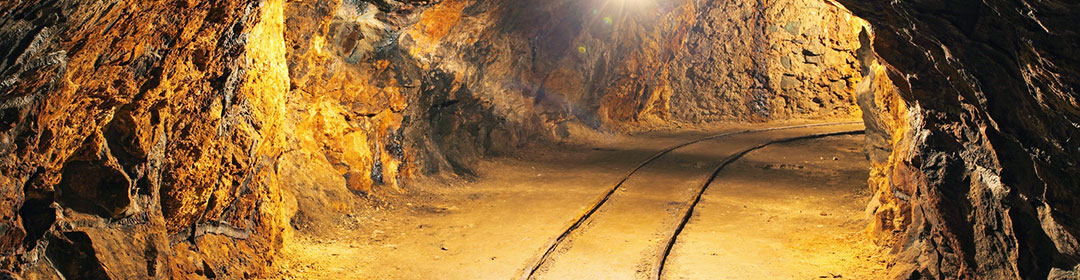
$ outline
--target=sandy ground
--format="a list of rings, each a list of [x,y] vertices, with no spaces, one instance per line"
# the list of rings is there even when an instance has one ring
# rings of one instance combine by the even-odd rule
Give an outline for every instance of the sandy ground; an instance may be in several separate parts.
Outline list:
[[[680,236],[667,263],[664,279],[810,279],[819,278],[878,279],[883,277],[886,261],[875,245],[868,241],[861,231],[867,223],[863,211],[870,195],[866,186],[868,162],[863,154],[863,136],[838,136],[826,138],[775,144],[750,153],[720,173],[707,191],[690,222]]]
[[[400,197],[379,199],[363,212],[348,216],[332,227],[333,235],[312,236],[301,231],[287,239],[268,279],[510,279],[515,277],[606,190],[627,172],[662,148],[717,132],[739,129],[733,126],[718,126],[705,131],[642,134],[630,137],[606,136],[587,146],[566,147],[556,150],[536,150],[527,156],[513,156],[485,160],[478,168],[476,178],[428,178],[414,181]],[[866,222],[861,211],[866,199],[866,158],[855,156],[861,149],[861,137],[837,140],[832,138],[821,141],[847,143],[826,145],[817,151],[823,155],[833,153],[821,166],[798,162],[803,168],[798,175],[812,175],[839,187],[799,186],[784,183],[782,189],[792,193],[781,195],[765,190],[759,200],[738,214],[718,204],[728,199],[715,196],[720,188],[713,186],[669,260],[666,279],[722,279],[721,274],[736,279],[799,279],[840,276],[847,278],[877,274],[884,266],[876,247],[861,241],[861,228]],[[837,173],[808,171],[837,169],[840,162],[853,169]],[[772,150],[751,153],[746,162],[766,162],[770,159],[749,158]],[[739,254],[727,259],[717,257],[724,252],[762,252]],[[759,219],[732,219],[723,215],[746,217],[771,217],[764,223]],[[766,229],[775,234],[761,235],[747,227]],[[809,203],[791,203],[785,199],[797,196]],[[695,162],[681,162],[693,166],[709,159],[698,157]],[[741,243],[743,247],[723,247],[723,243]],[[752,237],[762,240],[756,243],[739,240]],[[841,155],[844,160],[832,161],[831,157]],[[790,213],[813,213],[806,217]],[[752,166],[749,171],[765,171]],[[754,191],[745,191],[746,195],[753,197]],[[810,218],[829,218],[825,222]],[[778,210],[774,203],[787,207]],[[675,216],[675,211],[661,216]]]

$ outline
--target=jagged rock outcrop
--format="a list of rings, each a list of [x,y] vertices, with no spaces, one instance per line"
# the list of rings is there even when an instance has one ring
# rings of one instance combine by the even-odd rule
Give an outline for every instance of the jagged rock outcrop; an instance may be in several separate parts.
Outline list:
[[[241,276],[260,272],[269,252],[278,246],[286,218],[273,164],[281,149],[282,106],[289,81],[284,55],[282,1],[122,1],[110,3],[74,1],[6,1],[0,5],[0,80],[0,100],[3,124],[0,129],[0,185],[3,189],[2,269],[39,278],[183,278],[226,274]]]
[[[868,126],[879,132],[884,149],[877,149],[874,184],[878,186],[877,228],[894,245],[897,255],[891,278],[940,279],[1077,279],[1079,255],[1077,237],[1080,232],[1080,176],[1080,95],[1076,92],[1080,79],[1077,71],[1080,5],[1066,1],[869,1],[839,0],[856,14],[874,25],[873,44],[884,65],[869,70],[880,79],[887,76],[895,87],[886,82],[866,83],[861,98],[864,106],[882,110],[868,110]]]

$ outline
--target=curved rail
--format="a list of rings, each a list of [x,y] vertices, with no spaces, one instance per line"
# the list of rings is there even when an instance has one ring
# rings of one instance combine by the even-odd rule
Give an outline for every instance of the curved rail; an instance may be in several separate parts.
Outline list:
[[[775,127],[762,129],[752,129],[729,132],[704,137],[667,148],[658,152],[632,169],[607,191],[583,213],[579,215],[563,233],[551,241],[541,255],[529,263],[522,271],[518,279],[529,280],[551,255],[563,241],[584,224],[600,207],[604,205],[619,188],[636,172],[648,164],[663,156],[677,149],[697,143],[724,137],[751,133],[793,129],[828,126],[850,125],[862,123],[860,120],[850,122],[841,122],[810,124]],[[713,174],[708,181],[711,182],[720,169],[730,163],[726,160]],[[666,260],[671,244],[661,257],[661,261]],[[773,143],[775,141],[753,148],[755,150]],[[681,231],[686,222],[682,222],[677,230]],[[694,206],[700,198],[700,193],[693,204]],[[736,154],[740,157],[749,151]],[[657,268],[657,278],[662,270]],[[798,139],[787,140],[793,141]]]
[[[723,169],[740,158],[751,152],[765,147],[774,144],[834,136],[847,135],[863,134],[865,130],[850,130],[846,131],[814,134],[780,139],[767,142],[744,150],[725,159],[713,172],[709,178],[702,186],[694,199],[688,206],[679,223],[670,237],[666,242],[664,251],[659,256],[653,275],[655,279],[661,279],[664,267],[667,259],[670,254],[677,239],[693,215],[694,210],[711,184]]]

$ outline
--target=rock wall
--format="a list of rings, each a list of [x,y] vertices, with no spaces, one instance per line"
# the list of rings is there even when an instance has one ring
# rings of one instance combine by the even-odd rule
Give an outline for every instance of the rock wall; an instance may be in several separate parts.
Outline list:
[[[6,1],[0,4],[0,80],[0,107],[3,121],[0,127],[0,185],[3,189],[0,233],[3,271],[43,278],[139,278],[143,277],[178,278],[257,274],[267,259],[264,253],[277,247],[287,215],[280,207],[282,198],[273,165],[282,147],[281,129],[284,99],[289,82],[282,42],[282,1],[124,1],[112,2],[76,1]]]
[[[378,191],[399,191],[399,179],[406,161],[402,140],[407,95],[417,91],[407,89],[416,82],[400,76],[395,66],[402,64],[394,60],[396,51],[392,46],[397,25],[406,25],[412,20],[410,14],[424,7],[423,3],[339,1],[292,1],[285,4],[285,37],[287,68],[291,83],[284,110],[288,113],[283,125],[288,131],[286,150],[277,166],[285,190],[294,197],[298,211],[292,221],[295,228],[320,228],[314,225],[337,225],[341,216],[355,211],[363,197]]]
[[[648,121],[696,123],[725,120],[757,121],[793,118],[844,118],[856,113],[853,90],[862,77],[854,51],[859,47],[857,35],[865,23],[836,7],[820,1],[789,0],[785,1],[695,1],[653,2],[665,15],[658,19],[648,7],[625,7],[625,18],[616,22],[612,40],[598,36],[593,50],[613,50],[602,59],[607,68],[596,72],[606,74],[597,81],[602,98],[601,113],[613,123]]]
[[[866,23],[834,6],[815,0],[755,1],[556,1],[519,3],[480,0],[462,7],[464,13],[441,41],[442,48],[420,47],[422,57],[437,64],[448,65],[449,72],[464,72],[465,84],[494,105],[496,115],[513,116],[510,120],[531,124],[531,116],[539,116],[557,138],[566,121],[619,130],[638,129],[676,124],[729,120],[756,121],[795,118],[845,118],[857,114],[853,89],[862,77],[854,51],[859,47],[857,36]],[[428,46],[433,38],[413,33],[401,42],[417,37]]]
[[[1070,279],[1078,278],[1080,202],[1080,176],[1080,117],[1078,61],[1080,5],[1067,1],[839,1],[874,26],[873,44],[882,64],[866,70],[877,78],[860,86],[860,101],[867,110],[867,126],[878,133],[872,154],[876,164],[871,184],[877,186],[876,221],[873,228],[894,247],[897,255],[890,277],[909,279]],[[895,86],[878,80],[887,76]]]

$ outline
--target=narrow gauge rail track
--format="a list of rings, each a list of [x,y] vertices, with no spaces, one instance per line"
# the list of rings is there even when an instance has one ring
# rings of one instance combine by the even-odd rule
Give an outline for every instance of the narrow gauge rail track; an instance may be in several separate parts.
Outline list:
[[[753,133],[804,128],[851,125],[858,124],[862,122],[835,122],[831,123],[823,123],[787,126],[758,129],[750,129],[734,131],[704,137],[669,147],[658,152],[638,165],[621,178],[587,209],[581,214],[559,235],[547,244],[541,254],[529,262],[525,268],[521,270],[518,279],[525,280],[532,279],[537,272],[544,264],[569,237],[586,223],[600,208],[604,206],[619,189],[637,172],[647,165],[676,150],[693,144],[716,139],[738,135]],[[664,269],[664,265],[673,247],[677,242],[677,238],[691,218],[694,210],[709,186],[723,169],[731,163],[751,152],[773,144],[810,139],[841,135],[860,134],[865,131],[860,129],[823,133],[817,133],[771,140],[737,152],[720,162],[703,185],[699,187],[694,198],[689,204],[675,228],[672,235],[667,238],[664,243],[664,250],[657,255],[655,268],[648,274],[654,279],[660,279]]]

